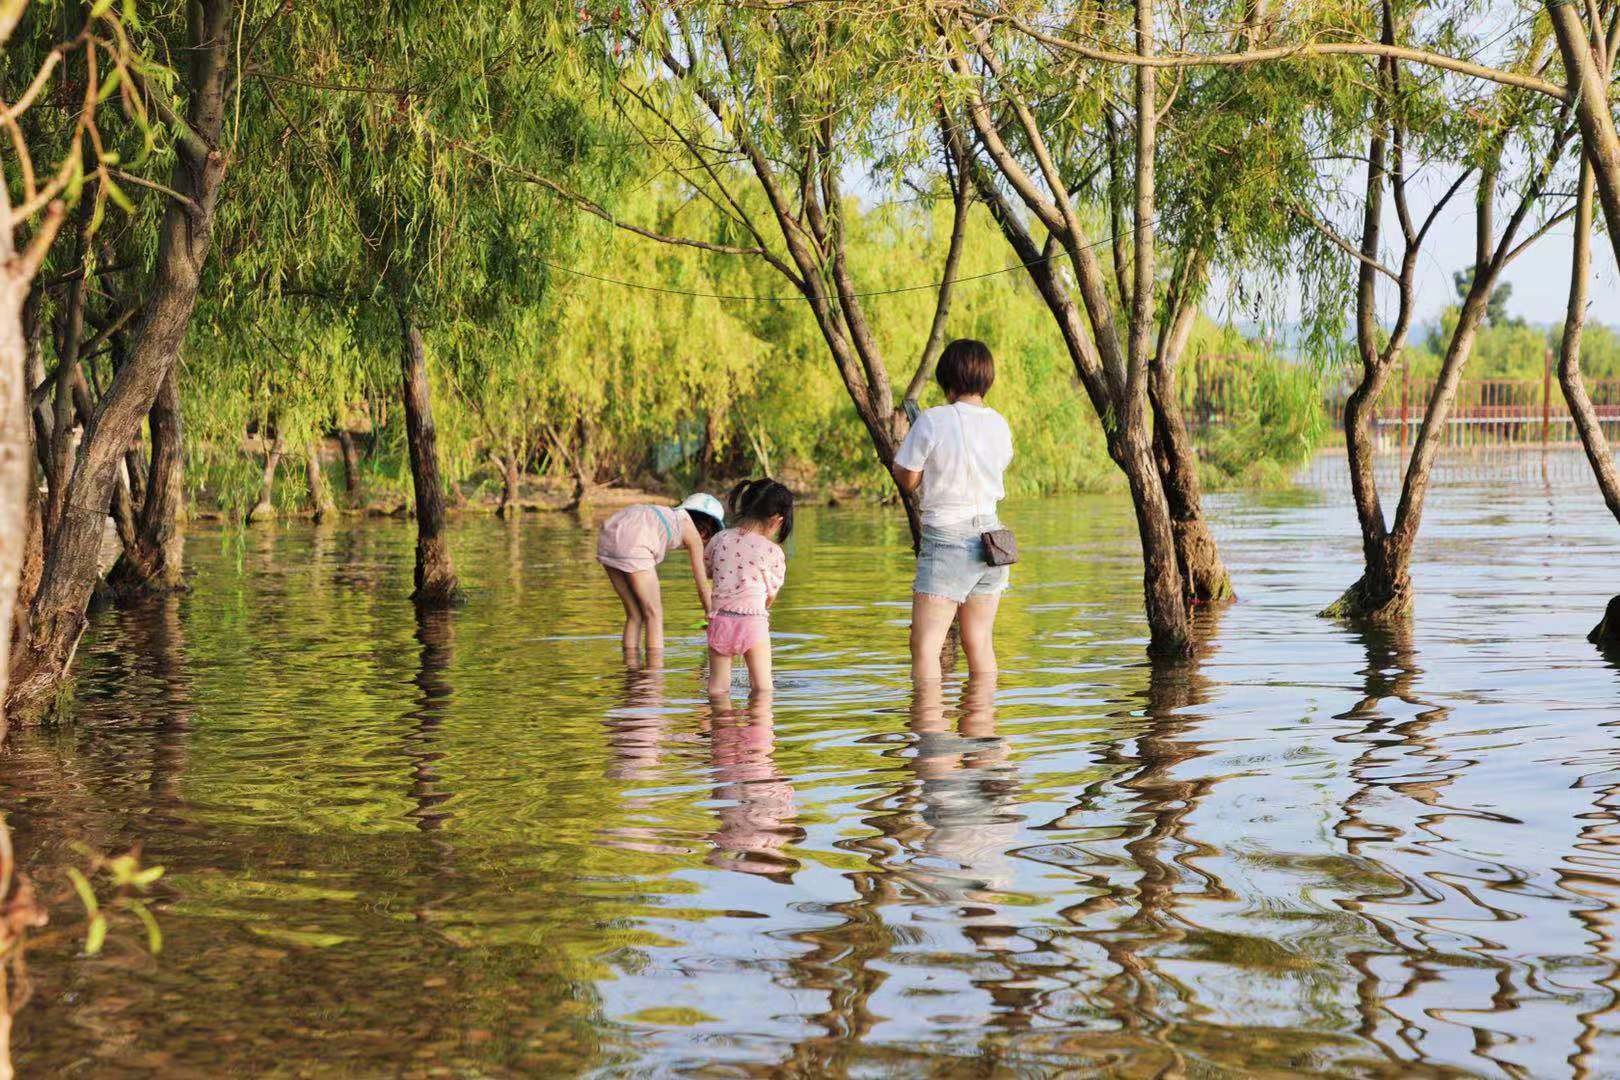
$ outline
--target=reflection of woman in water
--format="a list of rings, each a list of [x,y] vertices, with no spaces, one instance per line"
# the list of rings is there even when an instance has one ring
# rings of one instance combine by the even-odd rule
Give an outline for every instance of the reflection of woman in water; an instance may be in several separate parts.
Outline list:
[[[944,899],[966,898],[1011,887],[1014,875],[1008,849],[1015,841],[1021,816],[1014,810],[1017,779],[1004,739],[997,736],[994,706],[995,679],[971,679],[965,691],[955,731],[947,718],[939,683],[918,685],[910,725],[914,740],[910,766],[918,779],[918,823],[897,838],[919,857],[908,866],[906,877]]]
[[[768,877],[785,885],[800,865],[781,849],[804,838],[804,830],[795,825],[794,788],[774,763],[774,720],[769,693],[752,695],[746,712],[733,709],[729,698],[715,698],[710,730],[711,752],[717,786],[713,797],[724,804],[717,812],[717,828],[709,837],[715,848],[706,861],[717,867]]]

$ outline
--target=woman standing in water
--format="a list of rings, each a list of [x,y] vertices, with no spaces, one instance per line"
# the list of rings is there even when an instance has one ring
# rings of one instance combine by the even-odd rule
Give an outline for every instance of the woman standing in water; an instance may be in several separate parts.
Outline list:
[[[895,457],[895,476],[906,492],[921,490],[922,534],[915,578],[910,642],[913,680],[920,684],[940,680],[940,653],[952,622],[960,612],[961,641],[972,677],[996,672],[993,632],[1000,596],[1009,583],[1009,567],[990,563],[983,536],[1000,528],[996,507],[1004,495],[1003,475],[1014,453],[1006,419],[983,402],[996,377],[993,357],[987,345],[975,340],[956,339],[944,349],[935,372],[947,403],[920,413]]]

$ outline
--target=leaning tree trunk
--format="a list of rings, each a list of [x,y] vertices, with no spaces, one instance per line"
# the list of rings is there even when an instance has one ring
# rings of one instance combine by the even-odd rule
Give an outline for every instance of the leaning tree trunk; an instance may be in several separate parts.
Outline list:
[[[352,432],[345,428],[339,428],[338,437],[343,465],[346,501],[351,509],[358,508],[363,504],[363,495],[360,474],[360,464],[358,451]]]
[[[1610,445],[1584,383],[1580,367],[1582,334],[1585,320],[1591,270],[1590,247],[1593,224],[1594,176],[1591,162],[1583,157],[1575,216],[1571,282],[1558,369],[1559,380],[1576,429],[1606,504],[1615,517],[1620,521],[1620,477]],[[1587,636],[1592,643],[1607,646],[1620,645],[1620,595],[1610,599],[1604,616]]]
[[[245,522],[249,524],[273,519],[277,514],[273,498],[275,481],[283,454],[283,438],[278,430],[273,436],[266,452],[261,474],[261,479],[255,501],[245,515]]]
[[[335,508],[332,498],[326,487],[320,463],[318,442],[312,438],[306,449],[305,456],[306,483],[313,520],[319,523],[331,516]]]
[[[1620,259],[1620,134],[1617,130],[1607,85],[1607,65],[1594,55],[1588,30],[1584,25],[1578,8],[1567,0],[1545,0],[1575,102],[1577,116],[1582,135],[1583,157],[1590,163],[1600,204],[1604,212],[1611,243]]]
[[[31,610],[29,639],[17,651],[9,697],[14,709],[37,712],[65,679],[87,621],[88,604],[99,574],[98,558],[114,489],[119,481],[118,464],[177,359],[196,304],[203,269],[210,247],[214,212],[226,167],[226,156],[217,148],[224,114],[228,61],[236,10],[235,0],[198,0],[193,6],[187,62],[188,116],[175,119],[177,154],[169,186],[186,200],[168,199],[160,228],[156,267],[125,364],[116,373],[87,429],[67,491],[62,519],[48,550],[42,583]]]
[[[1569,305],[1558,373],[1577,430],[1610,510],[1620,517],[1620,482],[1611,452],[1579,373],[1579,351],[1590,267],[1589,245],[1592,228],[1592,197],[1594,186],[1607,223],[1610,241],[1620,259],[1620,142],[1608,93],[1609,71],[1608,57],[1594,55],[1591,36],[1574,5],[1548,0],[1547,5],[1576,103],[1583,144],[1583,162],[1575,228],[1576,246]],[[1604,616],[1587,636],[1592,643],[1607,646],[1620,645],[1620,595],[1610,599]]]
[[[122,599],[183,589],[183,538],[179,523],[183,498],[182,420],[176,368],[171,368],[158,393],[147,419],[151,440],[151,456],[135,534],[109,575],[109,583]]]
[[[439,470],[436,433],[432,413],[424,343],[419,331],[402,306],[399,311],[403,392],[409,452],[416,503],[417,540],[413,598],[420,606],[443,606],[457,601],[459,588],[445,536],[446,512],[444,487]]]

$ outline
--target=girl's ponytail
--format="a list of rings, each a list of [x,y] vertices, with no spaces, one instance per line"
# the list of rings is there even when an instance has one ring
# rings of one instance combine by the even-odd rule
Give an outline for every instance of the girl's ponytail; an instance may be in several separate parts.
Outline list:
[[[781,515],[782,523],[777,542],[785,542],[792,532],[794,495],[786,486],[768,477],[761,477],[738,483],[727,495],[728,514],[733,520],[763,522]]]

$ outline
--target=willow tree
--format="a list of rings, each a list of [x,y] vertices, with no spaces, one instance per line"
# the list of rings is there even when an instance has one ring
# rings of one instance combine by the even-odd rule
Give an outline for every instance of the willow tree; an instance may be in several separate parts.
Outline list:
[[[144,111],[161,120],[171,142],[172,165],[153,269],[144,287],[125,358],[88,421],[63,498],[61,518],[46,552],[40,585],[31,605],[27,638],[19,642],[12,661],[10,699],[13,707],[43,704],[65,677],[87,621],[87,606],[99,574],[98,558],[107,515],[129,445],[173,369],[194,309],[210,247],[213,214],[229,161],[222,140],[232,84],[228,59],[235,41],[237,7],[233,0],[193,0],[184,12],[184,30],[166,18],[149,23],[139,44],[150,52],[165,42],[182,61],[180,75],[181,104],[133,68],[122,78]]]
[[[625,121],[688,188],[720,213],[722,227],[711,237],[665,232],[617,215],[610,201],[551,185],[563,197],[645,239],[759,260],[808,310],[879,460],[892,477],[895,454],[909,427],[904,401],[867,301],[871,298],[854,272],[846,225],[850,204],[844,180],[870,162],[880,133],[876,115],[882,104],[863,81],[863,42],[847,27],[816,12],[784,6],[779,10],[707,0],[581,4],[578,25],[563,20],[552,33],[575,40],[569,48],[606,74]],[[959,209],[938,281],[915,286],[935,294],[935,312],[926,339],[913,344],[915,360],[902,374],[909,392],[918,393],[943,346],[968,199],[966,180],[957,170],[949,187]],[[915,541],[921,533],[917,501],[897,486]]]
[[[396,356],[415,499],[417,534],[414,599],[435,606],[455,600],[459,589],[445,534],[447,506],[431,372],[464,352],[462,340],[508,306],[543,302],[550,280],[543,267],[569,214],[505,167],[519,158],[563,173],[592,150],[577,88],[560,81],[553,58],[536,52],[532,32],[550,10],[546,5],[396,2],[381,15],[334,3],[304,5],[288,52],[297,68],[261,74],[268,107],[259,148],[266,166],[252,201],[266,212],[243,222],[243,236],[269,234],[273,241],[254,255],[253,286],[265,294],[327,304],[353,318],[358,347]]]
[[[1356,339],[1362,374],[1346,405],[1345,423],[1351,482],[1364,549],[1364,573],[1324,615],[1377,620],[1399,619],[1409,613],[1412,599],[1411,564],[1432,471],[1463,374],[1504,269],[1572,210],[1553,182],[1574,132],[1569,106],[1544,95],[1508,86],[1477,94],[1461,114],[1471,121],[1458,132],[1456,96],[1470,89],[1453,87],[1437,102],[1433,78],[1424,88],[1396,57],[1382,57],[1369,77],[1367,159],[1358,231],[1351,239],[1313,215],[1312,226],[1347,258],[1354,283]],[[1373,422],[1379,400],[1412,323],[1417,262],[1432,224],[1469,179],[1473,182],[1475,245],[1469,284],[1414,439],[1392,521],[1386,519],[1375,475]],[[1453,176],[1419,219],[1408,187],[1415,139],[1427,141],[1433,158],[1454,158]],[[1383,4],[1382,39],[1397,46],[1412,35],[1423,8]],[[1515,69],[1537,69],[1550,57],[1551,43],[1545,29],[1533,28],[1509,46],[1521,57]],[[1387,259],[1384,238],[1386,197],[1391,200],[1400,235],[1397,259]],[[1378,318],[1379,287],[1385,282],[1396,291],[1395,319],[1387,329]]]

